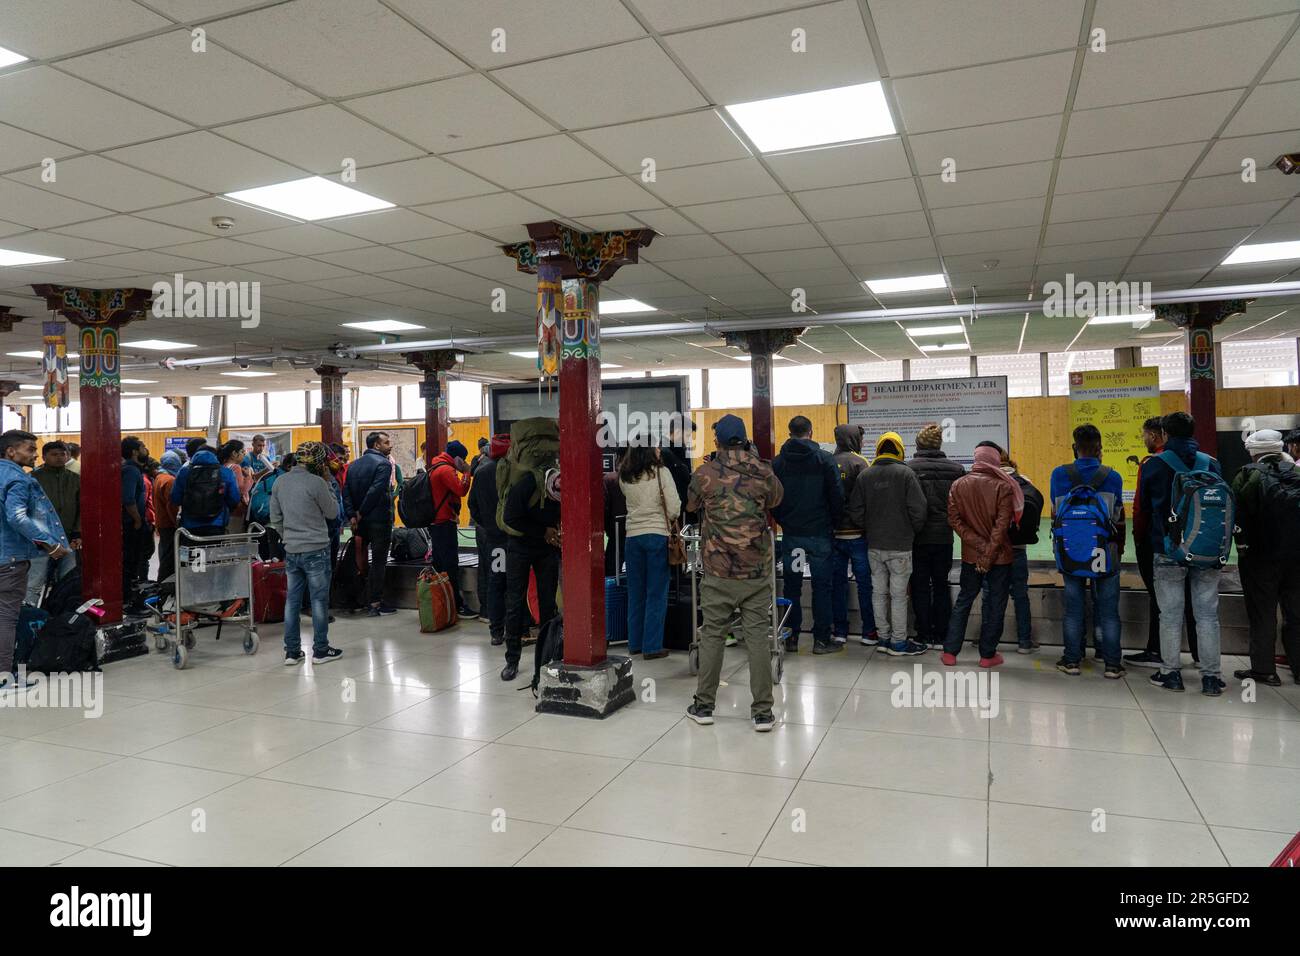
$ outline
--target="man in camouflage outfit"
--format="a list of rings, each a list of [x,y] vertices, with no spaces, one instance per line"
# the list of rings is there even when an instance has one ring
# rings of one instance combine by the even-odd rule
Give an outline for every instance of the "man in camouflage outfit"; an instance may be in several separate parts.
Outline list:
[[[694,700],[686,714],[698,724],[711,725],[724,652],[724,636],[736,611],[740,613],[740,632],[748,651],[751,694],[751,720],[756,730],[767,733],[775,726],[770,665],[772,556],[768,512],[780,503],[784,492],[769,463],[762,460],[748,443],[744,423],[734,415],[725,415],[714,425],[717,454],[694,472],[688,489],[686,509],[700,513],[703,574],[700,595],[704,622],[699,635],[700,670]]]

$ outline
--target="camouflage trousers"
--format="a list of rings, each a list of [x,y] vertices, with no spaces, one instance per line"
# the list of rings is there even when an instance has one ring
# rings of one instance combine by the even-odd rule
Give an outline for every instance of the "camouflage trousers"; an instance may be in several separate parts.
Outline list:
[[[723,663],[725,637],[735,613],[739,610],[740,620],[735,637],[743,642],[748,652],[751,698],[751,716],[771,712],[773,704],[773,686],[770,665],[772,639],[771,580],[766,576],[750,579],[730,579],[704,574],[700,590],[703,623],[699,635],[700,668],[695,699],[701,706],[714,707]]]

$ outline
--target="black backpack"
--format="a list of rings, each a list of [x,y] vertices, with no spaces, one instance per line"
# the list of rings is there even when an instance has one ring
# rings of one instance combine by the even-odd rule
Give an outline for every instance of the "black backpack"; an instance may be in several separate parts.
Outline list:
[[[564,650],[564,634],[562,613],[557,613],[542,626],[535,648],[534,657],[534,671],[531,688],[535,697],[540,683],[541,670],[545,665],[563,660]]]
[[[435,464],[429,471],[418,473],[404,483],[398,498],[398,513],[404,526],[408,528],[424,528],[432,526],[438,512],[447,498],[435,504],[430,478],[433,472],[444,467],[453,467],[444,460]]]
[[[430,548],[430,542],[427,532],[422,528],[414,527],[394,528],[392,532],[391,559],[397,562],[423,561]]]
[[[27,667],[29,673],[68,673],[98,670],[95,624],[89,615],[72,612],[51,616],[38,633]]]
[[[1300,549],[1300,472],[1294,463],[1279,461],[1264,463],[1253,463],[1244,467],[1257,471],[1260,479],[1259,512],[1255,517],[1257,527],[1246,542],[1267,555],[1278,557],[1295,555]]]
[[[1009,529],[1009,539],[1012,545],[1028,545],[1037,543],[1040,524],[1044,502],[1043,496],[1035,487],[1022,477],[1016,476],[1024,496],[1024,504],[1020,521]]]
[[[368,603],[367,581],[357,566],[357,554],[358,538],[352,537],[347,543],[332,572],[330,595],[330,607],[350,611],[365,607]]]
[[[197,464],[192,463],[188,469],[185,488],[182,495],[181,510],[184,517],[191,522],[213,522],[221,515],[224,503],[224,483],[220,465],[207,463]]]
[[[52,616],[71,613],[83,603],[82,588],[82,578],[80,569],[76,569],[53,584],[42,602],[42,609]]]

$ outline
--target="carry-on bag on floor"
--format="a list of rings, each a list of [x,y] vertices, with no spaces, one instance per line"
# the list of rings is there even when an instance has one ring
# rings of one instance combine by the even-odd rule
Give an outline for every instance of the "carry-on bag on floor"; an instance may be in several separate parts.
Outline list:
[[[148,618],[129,618],[118,623],[100,627],[96,635],[96,647],[98,663],[102,665],[143,655],[148,653],[147,638],[148,633],[147,628]]]
[[[97,654],[95,618],[88,614],[75,612],[52,615],[42,628],[34,645],[28,664],[28,673],[67,673],[97,670]]]
[[[534,651],[534,671],[531,686],[534,696],[538,696],[537,692],[542,668],[548,664],[562,662],[564,653],[564,634],[562,613],[557,612],[553,618],[542,626]]]
[[[14,666],[27,663],[31,656],[38,633],[50,616],[46,611],[23,603],[20,607],[16,630],[16,640],[14,652]]]
[[[282,622],[284,618],[287,590],[287,575],[285,561],[257,561],[252,564],[254,619],[255,623]]]
[[[354,536],[348,541],[334,569],[331,582],[330,599],[331,608],[352,611],[365,607],[367,603],[367,581],[365,549],[358,545],[358,539]]]
[[[427,568],[421,571],[417,579],[417,595],[421,633],[431,633],[441,631],[457,623],[458,619],[454,592],[447,574]]]
[[[607,645],[628,643],[628,592],[627,585],[622,576],[622,563],[619,551],[618,535],[614,536],[615,559],[614,576],[605,578],[605,633]]]

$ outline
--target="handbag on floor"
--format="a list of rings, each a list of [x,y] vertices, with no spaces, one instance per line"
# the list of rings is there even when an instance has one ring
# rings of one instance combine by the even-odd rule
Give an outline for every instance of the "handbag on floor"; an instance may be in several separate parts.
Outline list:
[[[420,628],[421,633],[432,633],[447,629],[458,622],[458,618],[454,592],[447,574],[427,567],[421,571],[417,579],[417,598],[419,610]]]

